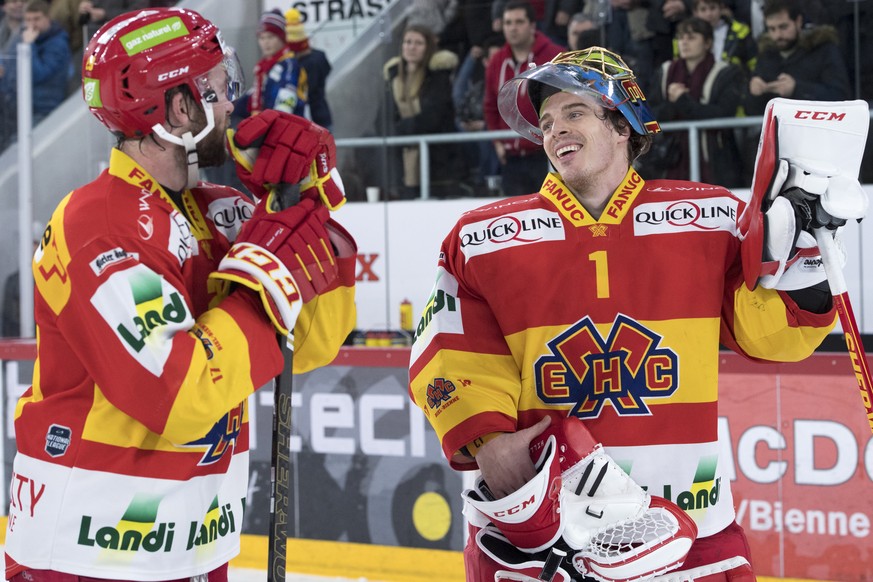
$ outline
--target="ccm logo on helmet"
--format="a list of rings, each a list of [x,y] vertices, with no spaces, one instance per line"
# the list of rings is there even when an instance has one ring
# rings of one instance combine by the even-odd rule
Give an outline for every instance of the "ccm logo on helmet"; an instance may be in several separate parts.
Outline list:
[[[796,110],[794,117],[797,119],[805,119],[825,121],[841,121],[845,118],[846,112],[840,113],[830,111],[812,111]]]
[[[158,75],[158,81],[162,82],[171,79],[178,77],[185,74],[189,72],[190,67],[188,66],[181,68],[177,69]]]

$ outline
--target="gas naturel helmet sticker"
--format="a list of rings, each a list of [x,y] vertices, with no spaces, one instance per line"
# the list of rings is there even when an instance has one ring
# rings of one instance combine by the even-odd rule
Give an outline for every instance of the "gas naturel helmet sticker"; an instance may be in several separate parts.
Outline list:
[[[147,26],[136,30],[121,37],[120,40],[128,55],[131,56],[148,49],[174,39],[182,37],[190,33],[180,18],[175,16],[162,20],[158,21]]]
[[[83,83],[84,95],[84,99],[89,106],[99,108],[103,106],[100,96],[100,83],[99,79],[84,79]]]

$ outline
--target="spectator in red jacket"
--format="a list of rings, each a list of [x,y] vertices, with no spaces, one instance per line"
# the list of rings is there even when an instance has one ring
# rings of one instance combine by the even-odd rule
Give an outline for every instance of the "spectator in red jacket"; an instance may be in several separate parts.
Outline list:
[[[500,115],[497,97],[499,90],[504,83],[532,66],[546,63],[565,49],[552,42],[543,34],[537,31],[535,11],[527,0],[511,0],[505,6],[503,13],[503,32],[507,42],[490,61],[486,73],[484,102],[483,106],[487,128],[491,130],[502,130],[510,128]],[[507,196],[526,194],[538,191],[543,176],[548,167],[548,159],[540,146],[520,137],[495,141],[495,146],[501,166],[503,194]]]

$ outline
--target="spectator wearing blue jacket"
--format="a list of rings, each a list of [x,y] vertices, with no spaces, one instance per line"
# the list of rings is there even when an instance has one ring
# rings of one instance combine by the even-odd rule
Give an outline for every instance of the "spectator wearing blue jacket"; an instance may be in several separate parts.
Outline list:
[[[236,103],[234,114],[239,117],[255,115],[267,109],[272,109],[303,116],[308,96],[308,85],[307,74],[301,67],[294,52],[287,45],[285,27],[286,23],[284,15],[277,9],[262,13],[257,33],[257,39],[261,53],[261,58],[254,67],[254,78],[251,88],[245,97]]]
[[[24,20],[25,26],[21,34],[21,41],[31,45],[33,97],[33,124],[35,125],[55,109],[67,97],[67,88],[72,70],[71,50],[67,33],[49,17],[50,5],[44,0],[30,0],[25,8]],[[8,68],[0,81],[0,85],[4,94],[14,96],[16,92],[17,66]]]

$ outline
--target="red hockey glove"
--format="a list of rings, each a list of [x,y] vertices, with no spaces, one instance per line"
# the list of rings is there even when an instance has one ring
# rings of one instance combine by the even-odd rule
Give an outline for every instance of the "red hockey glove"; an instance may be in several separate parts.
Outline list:
[[[285,210],[273,211],[272,193],[259,202],[252,217],[242,228],[234,244],[222,260],[217,271],[209,276],[239,283],[259,293],[267,313],[279,332],[286,336],[290,335],[303,304],[326,290],[336,280],[338,272],[337,262],[325,225],[329,216],[328,210],[311,199],[306,199]]]
[[[227,130],[227,146],[236,164],[237,176],[258,200],[265,197],[271,186],[282,184],[298,184],[305,180],[301,188],[303,197],[321,198],[329,209],[337,209],[345,200],[342,182],[335,168],[336,147],[332,135],[325,129],[301,117],[274,110],[268,110],[242,121],[237,131]]]

